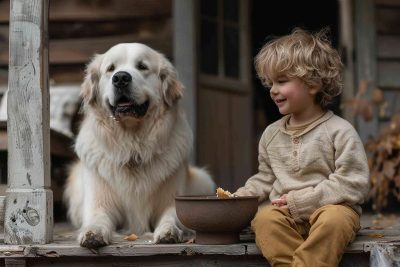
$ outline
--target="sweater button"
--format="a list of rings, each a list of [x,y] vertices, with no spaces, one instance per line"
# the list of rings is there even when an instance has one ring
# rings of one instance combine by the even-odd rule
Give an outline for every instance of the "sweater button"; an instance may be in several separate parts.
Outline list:
[[[298,154],[297,151],[293,151],[293,156],[296,157],[297,157]]]
[[[294,144],[298,144],[299,143],[299,139],[300,138],[297,137],[293,138],[293,142]]]

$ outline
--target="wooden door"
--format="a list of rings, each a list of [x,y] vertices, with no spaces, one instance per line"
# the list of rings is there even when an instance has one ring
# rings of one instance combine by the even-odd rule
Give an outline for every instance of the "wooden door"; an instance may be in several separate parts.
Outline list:
[[[197,160],[200,166],[206,166],[212,174],[217,186],[233,191],[244,183],[253,171],[254,161],[254,152],[252,104],[252,91],[250,75],[250,70],[252,63],[250,56],[250,39],[248,26],[249,6],[247,0],[198,0],[197,5],[197,37],[198,43],[197,56],[198,68],[197,115]]]

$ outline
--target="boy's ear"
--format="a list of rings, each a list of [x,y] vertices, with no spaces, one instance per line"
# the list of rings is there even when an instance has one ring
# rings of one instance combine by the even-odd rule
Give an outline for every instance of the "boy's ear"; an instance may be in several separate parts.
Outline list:
[[[310,87],[309,90],[309,91],[311,95],[315,95],[320,91],[320,87],[318,86],[312,86],[314,87]]]

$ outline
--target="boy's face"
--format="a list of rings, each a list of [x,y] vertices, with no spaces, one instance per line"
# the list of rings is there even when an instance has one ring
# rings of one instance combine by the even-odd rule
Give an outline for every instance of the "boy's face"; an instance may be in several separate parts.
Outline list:
[[[290,114],[294,117],[296,117],[307,120],[307,117],[312,117],[313,113],[312,111],[318,106],[314,101],[316,93],[318,92],[318,89],[312,89],[307,86],[303,81],[297,78],[280,77],[275,80],[272,80],[272,86],[270,90],[270,94],[272,99],[277,106],[281,114],[285,115]]]

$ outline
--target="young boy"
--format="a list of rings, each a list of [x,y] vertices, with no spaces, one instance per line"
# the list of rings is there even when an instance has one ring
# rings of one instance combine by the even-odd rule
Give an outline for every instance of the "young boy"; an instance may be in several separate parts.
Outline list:
[[[350,123],[333,114],[327,107],[331,100],[341,92],[341,73],[342,63],[336,50],[331,47],[323,32],[313,34],[297,29],[292,34],[273,40],[265,45],[256,57],[255,62],[258,75],[270,90],[271,97],[284,117],[266,128],[259,143],[259,172],[248,179],[244,187],[239,188],[234,194],[238,196],[258,195],[260,203],[269,197],[272,205],[260,209],[252,222],[252,227],[255,233],[257,245],[272,266],[338,266],[347,245],[354,239],[359,228],[361,209],[360,204],[364,202],[369,188],[369,171],[363,145],[357,133]]]

